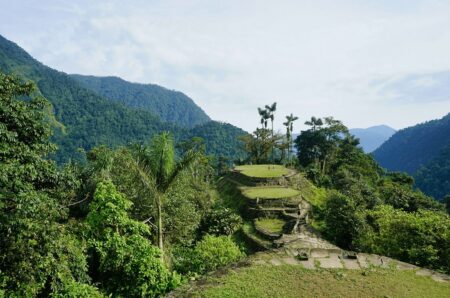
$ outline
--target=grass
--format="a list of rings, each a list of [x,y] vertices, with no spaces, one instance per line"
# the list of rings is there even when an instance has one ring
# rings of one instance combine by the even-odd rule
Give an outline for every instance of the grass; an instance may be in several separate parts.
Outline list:
[[[285,225],[285,221],[275,218],[258,218],[255,222],[256,227],[270,233],[277,234],[281,234],[283,231],[283,226]]]
[[[279,165],[269,165],[265,164],[263,165],[247,165],[239,166],[235,167],[235,170],[237,170],[241,172],[241,173],[250,177],[263,178],[273,178],[280,177],[289,173],[289,171],[286,167]]]
[[[231,271],[227,274],[220,277],[209,277],[206,283],[189,293],[189,297],[310,297],[450,297],[450,283],[442,283],[434,281],[428,277],[414,275],[414,271],[407,270],[403,271],[390,269],[352,270],[324,270],[308,270],[299,266],[285,265],[275,266],[262,265],[243,268],[237,271]]]
[[[251,237],[254,241],[258,242],[262,245],[268,247],[270,247],[272,243],[272,242],[262,237],[258,234],[256,232],[252,223],[248,222],[244,222],[242,228],[243,233],[244,233],[249,237]]]
[[[296,196],[300,194],[300,191],[294,189],[283,187],[250,187],[244,189],[242,194],[246,196],[246,197],[254,199],[258,198],[263,199],[272,199],[287,198]]]

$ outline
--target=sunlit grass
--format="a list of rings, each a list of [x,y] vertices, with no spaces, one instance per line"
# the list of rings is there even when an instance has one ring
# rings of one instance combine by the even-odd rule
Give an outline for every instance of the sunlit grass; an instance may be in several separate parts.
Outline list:
[[[279,165],[271,165],[266,164],[262,165],[248,165],[238,166],[234,168],[239,171],[243,174],[251,177],[264,178],[269,178],[280,177],[289,173],[289,171],[286,167]]]
[[[450,297],[450,283],[442,283],[434,281],[430,277],[417,276],[414,271],[408,270],[404,271],[389,269],[351,270],[324,270],[308,270],[298,266],[287,265],[273,266],[261,265],[241,269],[221,277],[211,277],[203,287],[198,289],[189,296],[196,297]]]
[[[296,196],[300,194],[300,191],[291,188],[281,187],[251,187],[243,189],[243,193],[244,195],[250,198],[257,199],[255,198],[266,199],[272,199],[287,198]]]
[[[265,231],[269,233],[277,234],[281,234],[283,231],[283,226],[285,225],[285,221],[277,218],[260,218],[255,221],[255,225],[256,227]]]

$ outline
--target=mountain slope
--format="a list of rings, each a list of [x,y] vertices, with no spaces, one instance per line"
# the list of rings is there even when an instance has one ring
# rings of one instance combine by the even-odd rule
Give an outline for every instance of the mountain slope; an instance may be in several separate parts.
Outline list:
[[[450,195],[450,145],[443,149],[440,154],[435,157],[423,167],[416,172],[414,176],[417,186],[425,193],[441,201],[446,195]]]
[[[84,158],[78,149],[89,150],[97,145],[104,144],[112,147],[138,141],[146,141],[153,135],[162,131],[171,131],[178,141],[193,136],[194,132],[171,123],[162,122],[159,117],[150,111],[126,106],[124,104],[107,99],[84,87],[77,81],[68,75],[50,68],[37,61],[17,45],[0,35],[0,71],[9,74],[14,74],[26,80],[31,80],[35,82],[40,93],[52,103],[56,120],[63,125],[63,129],[55,129],[52,141],[58,145],[59,149],[53,158],[62,163],[72,158],[79,159]],[[239,133],[246,134],[243,130],[230,125],[219,125],[217,128],[218,132],[212,137],[226,137],[229,133],[232,137]],[[235,148],[234,153],[239,152],[238,156],[229,155],[231,159],[238,158],[239,154],[243,154],[242,150]],[[216,154],[217,146],[212,148],[206,147],[209,153]],[[202,134],[205,128],[198,127],[194,128],[197,134]],[[210,143],[221,143],[219,139],[210,139]]]
[[[360,139],[360,143],[364,151],[367,153],[373,152],[376,149],[383,143],[391,137],[396,131],[396,130],[388,126],[384,125],[380,125],[378,126],[374,126],[367,128],[354,128],[349,130],[351,134],[355,136]]]
[[[434,120],[403,129],[394,134],[391,138],[380,146],[373,154],[376,160],[384,167],[390,170],[397,171],[404,171],[412,174],[422,166],[426,164],[433,158],[439,154],[446,146],[450,145],[450,113],[448,115],[438,120]]]
[[[244,159],[246,155],[242,148],[241,142],[238,137],[247,134],[245,131],[230,124],[215,121],[211,121],[197,126],[187,132],[187,137],[191,138],[194,137],[200,137],[204,139],[206,147],[206,153],[217,156],[225,157],[231,161],[238,159]]]
[[[170,90],[160,86],[152,84],[141,84],[128,82],[118,77],[101,77],[77,75],[70,75],[85,87],[108,99],[122,103],[127,106],[150,111],[156,114],[164,121],[171,122],[183,127],[193,127],[211,120],[202,109],[195,104],[193,100],[181,92]]]

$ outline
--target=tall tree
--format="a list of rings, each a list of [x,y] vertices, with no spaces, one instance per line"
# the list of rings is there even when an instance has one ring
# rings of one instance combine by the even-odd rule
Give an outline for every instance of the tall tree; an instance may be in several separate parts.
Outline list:
[[[138,146],[134,148],[135,157],[132,162],[132,166],[138,173],[148,192],[154,194],[157,208],[157,217],[158,245],[162,252],[162,258],[164,253],[163,235],[164,231],[163,226],[162,212],[164,203],[169,190],[177,180],[182,172],[186,171],[190,166],[198,158],[198,154],[193,148],[186,151],[180,160],[176,162],[173,137],[167,131],[154,137],[151,142],[150,146]]]
[[[76,183],[66,173],[58,171],[54,163],[44,157],[56,147],[48,141],[51,129],[47,124],[51,117],[51,108],[46,100],[35,93],[33,85],[0,73],[0,249],[0,297],[4,293],[9,297],[28,297],[58,295],[64,296],[63,292],[72,297],[69,291],[84,290],[89,291],[91,297],[97,291],[88,285],[87,267],[83,244],[70,233],[70,227],[65,223],[67,212],[66,204],[71,196],[71,183]]]
[[[277,103],[275,102],[271,105],[267,105],[265,106],[268,116],[271,121],[271,134],[273,140],[274,138],[274,125],[273,127],[274,122],[274,118],[277,106]],[[272,163],[274,163],[274,145],[272,145]]]
[[[291,160],[291,153],[293,142],[292,136],[293,132],[293,122],[299,119],[299,118],[295,116],[291,113],[290,115],[286,116],[287,121],[283,123],[286,127],[286,135],[288,146],[288,155],[289,163]]]
[[[305,122],[305,124],[311,126],[312,130],[314,131],[319,127],[323,125],[323,122],[321,118],[317,118],[313,116],[312,115],[311,120]]]
[[[268,120],[270,117],[268,113],[267,109],[262,109],[258,107],[258,112],[261,118],[260,117],[261,128],[263,129],[267,129],[268,121]]]

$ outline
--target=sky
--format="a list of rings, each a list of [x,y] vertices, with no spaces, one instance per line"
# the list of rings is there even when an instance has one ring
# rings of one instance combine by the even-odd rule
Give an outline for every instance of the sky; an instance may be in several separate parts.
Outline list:
[[[385,124],[397,129],[407,127],[423,121],[439,118],[450,112],[450,1],[424,0],[397,0],[269,1],[232,0],[90,1],[41,1],[0,0],[0,34],[18,44],[38,60],[53,68],[69,73],[104,76],[118,76],[133,82],[157,84],[186,93],[213,119],[231,123],[251,132],[259,123],[257,108],[276,101],[278,105],[274,126],[281,130],[285,115],[292,113],[301,119],[296,124],[298,130],[302,128],[302,123],[312,116],[333,116],[351,128]]]

